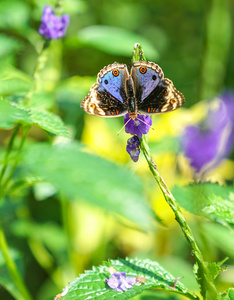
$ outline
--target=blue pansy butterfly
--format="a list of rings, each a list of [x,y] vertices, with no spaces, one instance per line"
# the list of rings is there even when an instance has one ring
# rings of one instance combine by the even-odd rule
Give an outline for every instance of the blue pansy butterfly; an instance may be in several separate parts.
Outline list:
[[[108,117],[114,117],[123,116],[128,113],[130,118],[134,120],[137,118],[137,114],[159,114],[168,112],[176,109],[183,105],[185,101],[183,94],[176,90],[171,80],[164,78],[164,74],[161,68],[156,64],[152,62],[139,61],[133,63],[129,72],[125,64],[121,64],[116,62],[103,68],[98,74],[97,81],[90,89],[89,94],[81,101],[81,108],[86,112],[97,116]]]

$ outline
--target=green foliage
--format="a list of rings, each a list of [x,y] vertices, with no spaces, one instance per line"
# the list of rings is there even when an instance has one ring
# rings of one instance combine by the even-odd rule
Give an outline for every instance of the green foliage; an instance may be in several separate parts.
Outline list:
[[[9,292],[15,299],[24,300],[21,294],[17,288],[12,280],[12,279],[7,268],[6,263],[2,254],[2,252],[0,252],[0,286],[4,288],[9,291]],[[22,260],[20,257],[20,253],[15,251],[16,250],[11,250],[10,253],[11,255],[14,259],[16,263],[17,267],[21,268],[20,267],[21,263],[22,265]]]
[[[86,153],[79,143],[70,143],[68,144],[60,144],[52,147],[45,144],[33,145],[24,153],[22,162],[25,167],[29,168],[34,176],[41,176],[43,180],[51,182],[63,195],[69,199],[75,199],[87,201],[88,203],[99,206],[108,211],[112,211],[125,217],[139,225],[147,228],[151,223],[151,218],[152,214],[143,196],[142,183],[138,177],[127,169],[116,165],[108,161],[97,156]],[[89,167],[91,164],[92,168]]]
[[[0,128],[7,129],[11,129],[17,123],[27,124],[30,125],[34,124],[51,133],[59,135],[66,137],[70,137],[69,136],[68,132],[63,123],[59,117],[48,112],[44,112],[31,109],[24,109],[11,104],[6,101],[0,100]]]
[[[177,293],[185,296],[190,299],[199,299],[186,291],[186,288],[178,281],[175,282],[175,278],[156,262],[147,259],[143,260],[125,258],[127,259],[110,260],[108,263],[104,261],[100,267],[93,267],[92,271],[87,271],[68,285],[68,290],[66,295],[61,299],[68,300],[83,299],[87,299],[87,297],[95,297],[95,299],[129,299],[134,296],[137,295],[150,288],[158,289]],[[144,283],[138,282],[130,289],[123,292],[119,292],[109,288],[106,282],[111,276],[110,271],[108,271],[108,267],[113,267],[118,272],[126,272],[126,276],[137,277],[142,277],[147,280]]]
[[[129,53],[131,53],[133,45],[137,42],[144,44],[144,49],[147,53],[148,57],[153,60],[157,59],[158,55],[157,51],[155,49],[149,41],[142,36],[135,34],[132,32],[122,28],[117,28],[109,26],[102,26],[104,25],[97,26],[93,26],[87,27],[81,30],[78,34],[79,40],[88,45],[113,55],[118,55],[129,56]]]
[[[30,124],[31,122],[30,118],[27,112],[24,110],[12,105],[9,102],[5,101],[0,101],[0,128],[5,129],[12,129],[16,122],[17,123],[26,123]]]
[[[226,186],[221,186],[216,183],[205,183],[201,184],[192,184],[183,187],[175,186],[172,191],[174,195],[182,207],[183,207],[190,212],[195,214],[204,216],[211,219],[224,225],[233,224],[234,222],[234,191],[232,187]]]
[[[129,161],[126,155],[126,134],[115,136],[121,125],[121,118],[103,120],[85,115],[79,105],[96,79],[96,75],[103,66],[118,61],[129,65],[134,43],[142,43],[146,58],[160,64],[167,78],[172,79],[176,87],[185,94],[187,108],[200,100],[217,94],[221,88],[233,87],[233,51],[231,17],[233,8],[228,1],[211,0],[208,6],[206,1],[149,1],[103,0],[98,2],[94,0],[36,0],[32,1],[12,0],[0,0],[0,121],[0,299],[39,300],[51,300],[77,274],[82,274],[69,285],[68,293],[62,299],[112,299],[166,299],[174,300],[182,298],[198,299],[168,272],[155,262],[164,260],[167,266],[179,259],[176,272],[177,276],[184,276],[187,283],[195,279],[192,273],[192,265],[197,257],[190,258],[190,250],[174,223],[174,219],[161,202],[161,195],[151,179],[146,163],[141,159],[136,165]],[[230,256],[228,272],[233,277],[234,242],[230,232],[234,222],[233,191],[231,187],[207,183],[174,188],[173,193],[181,205],[191,213],[204,216],[216,222],[209,222],[204,218],[194,218],[191,222],[204,255],[210,261],[222,261],[218,263],[207,263],[209,281],[216,284],[221,293],[219,299],[234,300],[234,292],[231,280],[224,277],[221,266],[226,256]],[[159,154],[159,169],[171,186],[189,181],[171,161],[180,150],[179,140],[180,130],[190,120],[197,120],[198,116],[183,108],[171,123],[161,115],[154,118],[154,126],[157,137],[154,141],[151,136],[149,146],[154,154]],[[57,6],[55,14],[69,13],[71,21],[66,35],[63,39],[47,42],[37,33],[44,5]],[[106,281],[111,275],[108,270],[109,265],[119,271],[127,272],[127,276],[141,276],[147,279],[145,283],[139,282],[126,292],[120,293],[108,287]],[[206,297],[206,281],[200,264],[195,271],[203,289],[202,294]],[[136,256],[153,259],[120,259],[101,263],[111,258]],[[153,208],[164,222],[164,228],[154,221]],[[230,175],[219,174],[220,181],[231,185]],[[160,183],[165,196],[171,196],[167,193],[162,179]],[[196,284],[189,288],[200,294]],[[112,149],[117,149],[118,155],[112,153]],[[97,148],[101,156],[94,154]],[[178,122],[178,126],[173,126],[172,122]],[[193,236],[189,232],[188,241]],[[185,271],[185,264],[190,271]]]

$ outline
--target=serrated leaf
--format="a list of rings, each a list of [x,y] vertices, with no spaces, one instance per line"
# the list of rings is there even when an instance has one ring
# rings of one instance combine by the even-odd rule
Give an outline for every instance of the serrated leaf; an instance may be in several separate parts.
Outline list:
[[[93,47],[110,54],[115,55],[120,55],[127,56],[131,55],[133,46],[136,42],[144,45],[144,50],[146,54],[147,52],[147,57],[154,60],[158,58],[158,53],[153,45],[144,37],[128,30],[127,29],[109,26],[99,25],[94,25],[96,26],[91,26],[81,29],[78,34],[78,38],[84,43],[91,45]]]
[[[16,106],[14,106],[8,102],[6,101],[0,100],[0,128],[5,129],[9,129],[13,128],[15,123],[31,123],[31,120],[29,115],[25,110],[21,109]]]
[[[15,123],[19,123],[34,124],[51,133],[69,138],[69,134],[65,126],[60,117],[48,112],[44,112],[40,111],[21,108],[14,105],[9,102],[2,100],[0,100],[0,128],[5,129],[10,129],[14,127]]]
[[[220,272],[224,271],[228,268],[227,267],[223,267],[221,266],[225,263],[224,262],[228,260],[227,256],[226,258],[219,262],[217,262],[209,263],[208,266],[210,273],[210,274],[213,278],[213,280],[218,276]]]
[[[69,284],[66,290],[67,293],[60,300],[73,300],[78,299],[82,300],[89,299],[98,299],[102,300],[113,299],[126,300],[131,298],[136,295],[141,294],[143,291],[151,288],[164,290],[177,293],[185,296],[191,299],[198,299],[198,297],[194,296],[188,292],[181,282],[177,281],[175,282],[175,278],[156,262],[147,259],[143,260],[126,258],[126,259],[111,260],[110,262],[104,262],[100,267],[93,267],[93,269],[86,272]],[[113,267],[117,272],[126,272],[126,277],[142,277],[147,280],[143,284],[140,282],[136,283],[132,288],[122,292],[115,291],[108,286],[106,282],[111,276],[108,270],[109,267]]]
[[[32,122],[45,130],[51,133],[69,138],[69,134],[64,124],[60,118],[59,116],[53,114],[48,112],[44,112],[31,109],[33,110],[29,110],[29,114]]]
[[[234,300],[234,288],[230,288],[230,289],[222,293],[222,295],[221,299],[224,300]]]
[[[211,219],[224,225],[228,225],[228,223],[234,223],[234,191],[232,187],[226,186],[221,186],[216,183],[205,183],[201,184],[193,184],[183,187],[175,186],[172,191],[173,194],[181,206],[190,212],[195,214],[204,216]]]
[[[151,223],[152,212],[143,196],[143,187],[140,179],[128,169],[117,165],[97,156],[83,152],[80,144],[76,143],[56,145],[52,147],[47,144],[43,144],[31,146],[23,155],[23,167],[29,167],[34,176],[40,176],[51,183],[69,199],[74,199],[83,200],[112,212],[117,213],[142,226],[152,226]]]

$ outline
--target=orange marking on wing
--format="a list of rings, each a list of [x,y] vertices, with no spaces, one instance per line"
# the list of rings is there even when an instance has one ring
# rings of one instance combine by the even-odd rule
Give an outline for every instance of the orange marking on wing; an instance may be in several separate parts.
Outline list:
[[[175,99],[171,99],[170,102],[172,105],[177,101]]]
[[[119,74],[119,70],[118,69],[114,69],[112,72],[112,73],[116,78]]]
[[[149,106],[147,110],[148,112],[149,114],[151,110]]]
[[[147,70],[146,67],[140,67],[140,69],[139,70],[141,74],[145,74]]]

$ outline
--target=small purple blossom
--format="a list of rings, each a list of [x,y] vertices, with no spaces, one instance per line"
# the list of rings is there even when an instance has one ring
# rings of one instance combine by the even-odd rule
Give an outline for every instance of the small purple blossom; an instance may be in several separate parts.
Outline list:
[[[218,102],[218,107],[216,110],[210,109],[207,114],[207,118],[197,126],[188,126],[185,130],[182,140],[182,145],[185,155],[190,160],[190,165],[194,168],[196,173],[199,173],[203,169],[203,173],[216,166],[220,163],[222,159],[228,156],[232,150],[234,138],[234,94],[229,92],[221,95]]]
[[[152,121],[149,115],[140,115],[138,114],[136,119],[134,120],[130,119],[129,121],[129,114],[126,114],[124,117],[124,121],[126,125],[125,128],[126,133],[129,133],[133,135],[137,135],[138,137],[142,137],[142,134],[147,134],[152,124]]]
[[[134,136],[128,139],[126,149],[129,154],[130,155],[132,160],[135,162],[137,162],[139,158],[140,150],[140,142],[137,136],[135,134]]]
[[[42,35],[48,39],[58,39],[64,36],[66,33],[67,28],[69,24],[70,20],[69,15],[65,14],[60,17],[56,16],[51,6],[45,6],[43,10],[43,15],[41,20],[41,24],[38,31]]]
[[[126,273],[124,272],[120,272],[116,273],[113,273],[109,279],[107,281],[108,286],[113,289],[119,292],[122,292],[127,290],[128,289],[132,288],[133,286],[136,282],[136,278],[134,277],[126,277]]]

